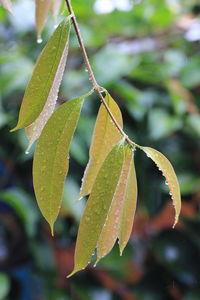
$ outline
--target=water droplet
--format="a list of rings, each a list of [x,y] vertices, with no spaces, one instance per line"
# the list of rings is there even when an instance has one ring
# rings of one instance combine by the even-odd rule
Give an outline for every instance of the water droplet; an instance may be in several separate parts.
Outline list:
[[[165,184],[168,185],[168,183],[169,182],[165,181]]]
[[[29,151],[25,151],[25,154],[28,155],[29,153]]]
[[[86,70],[85,68],[85,72],[88,72],[87,68]]]
[[[38,36],[37,41],[38,44],[41,44],[43,40],[42,40],[41,36]]]

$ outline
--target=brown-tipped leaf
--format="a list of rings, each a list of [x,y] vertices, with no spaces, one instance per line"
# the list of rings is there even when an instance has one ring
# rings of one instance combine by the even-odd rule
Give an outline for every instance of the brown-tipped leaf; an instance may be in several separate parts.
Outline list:
[[[70,276],[87,266],[95,249],[97,245],[98,240],[106,220],[119,179],[121,171],[123,165],[124,155],[124,146],[117,144],[111,151],[106,158],[97,176],[94,184],[83,215],[81,220],[76,244],[75,255],[75,260],[74,269]]]
[[[31,78],[28,84],[23,100],[20,110],[18,122],[17,126],[11,131],[14,131],[26,127],[33,123],[38,117],[42,111],[44,107],[53,85],[55,78],[57,72],[60,64],[61,59],[69,37],[70,25],[68,20],[61,23],[57,28],[45,47],[41,53],[37,61]]]
[[[46,23],[47,17],[48,14],[50,9],[51,3],[52,0],[35,0],[35,17],[36,27],[38,39],[38,42],[41,38],[41,34],[43,30]]]
[[[132,186],[131,195],[132,197],[134,194],[134,200],[129,202],[130,207],[127,206],[127,194],[129,195],[131,170],[133,162],[133,152],[129,146],[125,146],[125,157],[123,166],[118,184],[116,189],[108,215],[106,221],[105,225],[102,230],[98,243],[97,248],[97,261],[98,261],[110,252],[114,245],[119,235],[120,231],[120,218],[122,214],[122,210],[127,210],[127,207],[132,211],[132,206],[133,206],[132,202],[136,203],[137,187],[135,193],[135,185]],[[130,183],[133,184],[133,182]]]
[[[121,139],[121,135],[111,119],[106,109],[102,103],[101,105],[98,114],[93,135],[91,147],[90,146],[89,160],[88,164],[86,168],[82,182],[82,185],[80,194],[80,198],[90,194],[93,185],[100,168],[106,157],[114,145],[118,143]],[[107,92],[105,99],[106,102],[114,116],[119,125],[123,128],[123,123],[121,114],[120,110],[118,106],[111,96]]]
[[[68,170],[68,157],[70,144],[77,124],[84,99],[87,95],[86,95],[79,98],[69,101],[58,108],[52,115],[46,124],[38,141],[34,157],[33,166],[33,180],[35,193],[38,204],[43,215],[50,225],[52,232],[54,223],[58,215],[60,208],[65,180]]]
[[[141,147],[141,148],[146,154],[149,157],[153,160],[163,174],[163,175],[166,179],[166,183],[169,187],[170,191],[170,194],[172,198],[174,207],[175,207],[175,219],[173,227],[175,226],[178,221],[179,216],[181,208],[181,199],[179,183],[177,177],[171,164],[169,161],[163,154],[156,150],[152,148],[148,147]]]

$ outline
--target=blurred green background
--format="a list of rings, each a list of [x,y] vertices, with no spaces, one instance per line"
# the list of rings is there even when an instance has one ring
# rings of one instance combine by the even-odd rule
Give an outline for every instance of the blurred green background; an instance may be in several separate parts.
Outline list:
[[[99,263],[95,269],[91,267],[69,279],[64,278],[72,270],[74,248],[78,226],[85,202],[77,202],[80,184],[87,161],[92,132],[99,105],[98,97],[94,95],[86,101],[71,149],[70,169],[65,188],[61,214],[56,224],[54,240],[50,235],[49,229],[38,208],[34,196],[31,171],[33,150],[26,156],[24,152],[27,146],[27,141],[23,130],[13,133],[8,132],[16,123],[19,109],[25,89],[36,59],[54,29],[54,20],[50,15],[43,36],[43,44],[37,44],[34,23],[34,2],[30,0],[15,0],[13,17],[0,6],[0,191],[0,299],[23,300],[116,300],[200,300],[200,219],[199,214],[200,192],[200,154],[199,150],[200,124],[199,110],[200,106],[200,7],[199,0],[96,0],[76,0],[72,1],[96,77],[100,85],[108,89],[122,110],[125,124],[125,130],[136,143],[153,147],[163,152],[172,162],[179,179],[182,193],[182,211],[180,221],[176,228],[172,229],[174,211],[164,179],[153,163],[138,150],[135,159],[139,190],[138,207],[131,239],[122,257],[120,257],[117,245],[109,255]],[[74,32],[71,35],[69,57],[58,100],[58,104],[87,92],[91,88]],[[64,17],[61,14],[58,21]]]

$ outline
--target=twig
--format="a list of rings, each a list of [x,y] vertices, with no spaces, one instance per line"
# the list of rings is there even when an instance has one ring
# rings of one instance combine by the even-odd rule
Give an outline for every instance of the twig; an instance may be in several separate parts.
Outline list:
[[[88,71],[89,77],[91,81],[95,91],[97,92],[101,100],[112,120],[116,127],[128,143],[132,146],[134,145],[137,146],[134,142],[129,139],[129,138],[120,126],[112,113],[102,94],[102,89],[97,82],[90,64],[88,56],[86,51],[81,33],[79,27],[76,17],[74,13],[73,8],[71,4],[70,0],[66,0],[66,4],[68,8],[69,13],[73,16],[71,17],[73,24],[79,43],[80,47],[82,51],[83,56],[85,63],[87,71]]]

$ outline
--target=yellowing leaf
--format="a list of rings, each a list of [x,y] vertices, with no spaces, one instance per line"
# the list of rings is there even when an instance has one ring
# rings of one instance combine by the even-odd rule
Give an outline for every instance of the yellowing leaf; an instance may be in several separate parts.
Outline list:
[[[137,202],[137,181],[133,157],[131,158],[130,165],[129,174],[127,182],[126,190],[125,197],[124,195],[123,207],[121,211],[120,219],[119,240],[120,255],[122,255],[124,249],[127,244],[131,234],[133,225],[136,208]]]
[[[149,157],[153,160],[158,167],[161,172],[162,170],[163,175],[166,179],[166,183],[169,185],[170,193],[171,196],[173,201],[173,204],[175,208],[175,221],[173,227],[175,226],[178,221],[179,216],[181,208],[181,202],[180,189],[177,177],[171,164],[169,161],[163,154],[156,150],[148,147],[140,147],[146,154]]]
[[[61,203],[65,179],[68,169],[68,158],[70,145],[80,114],[84,98],[90,94],[88,94],[70,101],[69,101],[58,108],[52,115],[46,124],[38,141],[34,157],[33,166],[33,180],[35,193],[40,210],[49,224],[53,234],[53,226],[59,212]]]
[[[97,245],[97,243],[108,214],[116,188],[120,175],[123,164],[124,156],[124,149],[123,145],[117,144],[111,151],[106,158],[97,176],[94,184],[83,215],[80,223],[76,245],[75,254],[75,263],[73,272],[68,276],[71,276],[78,271],[86,267]]]
[[[51,0],[35,0],[35,5],[36,5],[35,9],[35,13],[36,27],[38,38],[38,42],[40,42],[41,36],[41,34],[44,28],[46,21],[48,13],[50,9],[51,4]]]
[[[18,129],[26,127],[33,123],[41,113],[44,107],[55,80],[55,77],[58,70],[63,53],[67,43],[70,29],[70,25],[68,21],[63,21],[57,28],[40,55],[36,63],[33,73],[32,77],[27,87],[20,110],[18,123],[16,127],[12,131],[18,130]]]
[[[56,104],[59,89],[63,75],[66,63],[68,52],[68,40],[67,40],[65,48],[64,48],[62,56],[55,75],[54,80],[47,99],[44,107],[38,118],[31,125],[26,128],[26,133],[28,137],[29,141],[29,145],[27,151],[29,150],[32,145],[39,137],[46,123],[53,112]],[[69,38],[69,33],[68,36]]]
[[[0,5],[1,5],[11,13],[13,14],[12,5],[12,4],[11,0],[0,0]]]
[[[103,104],[101,104],[98,114],[94,131],[89,156],[90,156],[88,164],[86,168],[82,182],[82,185],[80,194],[80,198],[90,194],[93,185],[100,168],[106,157],[114,145],[118,143],[121,139],[121,135],[111,119],[108,113]],[[119,107],[109,94],[107,92],[105,100],[118,123],[122,128],[123,124],[121,113]]]
[[[51,12],[54,18],[55,22],[57,21],[57,17],[62,3],[62,0],[52,0],[51,5]]]
[[[129,198],[130,198],[129,192],[130,186],[130,181],[132,185],[133,183],[130,179],[132,166],[133,154],[132,155],[133,150],[127,145],[125,148],[125,157],[123,166],[118,184],[112,201],[112,204],[108,213],[107,219],[105,224],[100,235],[97,248],[97,262],[106,255],[110,252],[114,245],[117,238],[118,238],[120,230],[120,221],[122,210],[126,211],[128,207],[130,210],[129,214],[133,211],[132,206],[133,206]],[[131,196],[134,196],[134,203],[136,202],[137,186],[135,191],[135,186],[132,186]],[[122,227],[124,224],[124,217],[125,213],[123,213],[122,222]],[[127,203],[127,198],[130,201]],[[131,206],[129,208],[127,204]],[[134,212],[133,215],[134,217]],[[123,232],[124,234],[124,229]]]

